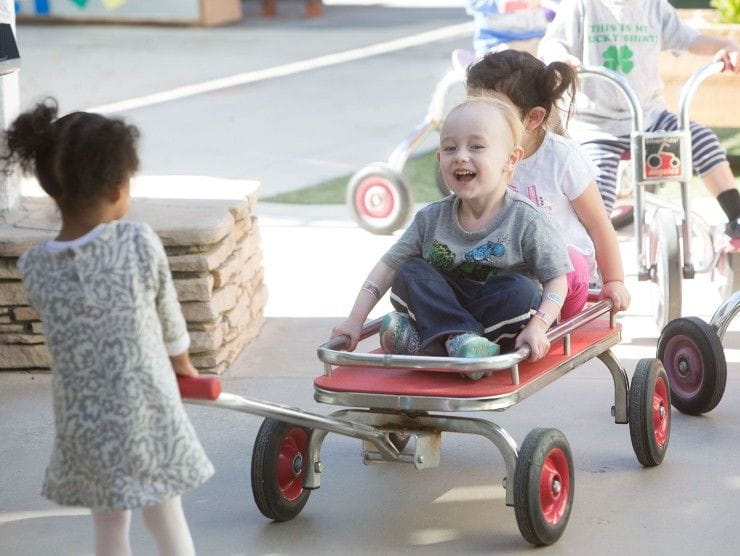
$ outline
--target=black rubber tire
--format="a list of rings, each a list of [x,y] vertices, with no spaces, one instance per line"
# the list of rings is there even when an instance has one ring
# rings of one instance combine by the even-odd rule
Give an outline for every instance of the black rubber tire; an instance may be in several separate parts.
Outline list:
[[[572,455],[567,439],[558,429],[537,428],[530,431],[523,442],[517,458],[514,480],[514,505],[517,524],[522,535],[528,542],[536,546],[543,546],[552,544],[560,538],[568,522],[572,506],[574,493],[574,479]],[[546,517],[540,487],[544,470],[551,457],[556,457],[560,464],[559,469],[562,473],[558,476],[562,490],[556,496],[556,504],[560,509],[552,524]]]
[[[409,219],[413,205],[413,201],[411,189],[405,177],[384,163],[375,163],[361,169],[350,178],[347,188],[347,203],[354,218],[362,228],[372,233],[382,235],[391,234],[402,227]],[[371,206],[372,200],[381,201],[380,210],[373,214],[376,207]],[[383,203],[390,203],[390,208],[386,214]],[[372,184],[376,185],[374,189],[370,189]]]
[[[634,209],[632,205],[618,204],[612,210],[610,214],[610,220],[615,230],[619,230],[633,223],[634,221]]]
[[[671,388],[671,404],[681,412],[692,415],[698,415],[709,412],[718,405],[725,391],[727,374],[727,368],[724,350],[717,332],[711,325],[696,317],[684,317],[671,321],[663,330],[658,342],[657,357],[662,361],[668,377]]]
[[[268,418],[263,421],[256,437],[253,450],[251,469],[251,481],[254,500],[259,510],[265,517],[277,521],[289,521],[299,514],[307,502],[311,491],[300,485],[297,496],[292,499],[286,498],[281,491],[278,476],[278,465],[281,447],[288,436],[302,433],[309,437],[311,430]],[[310,465],[308,454],[301,452],[303,466]]]
[[[643,466],[650,467],[659,465],[663,460],[669,444],[671,420],[670,389],[667,375],[659,359],[645,359],[638,360],[629,391],[629,403],[628,414],[630,434],[633,448],[638,460]]]

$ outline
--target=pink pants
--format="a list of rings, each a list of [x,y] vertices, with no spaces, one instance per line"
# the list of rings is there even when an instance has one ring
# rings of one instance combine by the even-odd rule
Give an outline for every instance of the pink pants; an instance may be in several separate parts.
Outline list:
[[[587,300],[590,275],[589,266],[583,254],[576,249],[569,246],[568,251],[574,270],[567,274],[567,279],[568,289],[564,303],[561,310],[561,320],[565,320],[580,312],[584,307]]]

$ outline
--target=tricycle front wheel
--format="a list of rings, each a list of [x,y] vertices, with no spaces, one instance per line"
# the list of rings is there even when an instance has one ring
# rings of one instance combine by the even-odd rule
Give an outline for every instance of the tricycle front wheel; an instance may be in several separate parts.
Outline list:
[[[409,218],[413,203],[411,190],[404,176],[384,163],[375,163],[360,170],[351,177],[347,187],[347,202],[357,222],[362,228],[375,234],[390,234],[402,227]]]
[[[698,415],[711,411],[719,402],[723,396],[726,384],[726,361],[722,345],[716,330],[710,325],[696,317],[683,317],[672,321],[664,328],[658,342],[657,357],[662,361],[669,379],[672,405],[680,411],[692,415]]]

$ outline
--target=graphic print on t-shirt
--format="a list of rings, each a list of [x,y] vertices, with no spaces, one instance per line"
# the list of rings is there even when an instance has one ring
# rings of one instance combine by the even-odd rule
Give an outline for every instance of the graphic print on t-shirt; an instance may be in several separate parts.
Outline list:
[[[471,249],[465,253],[463,259],[459,264],[455,265],[455,255],[448,246],[435,239],[432,243],[426,255],[425,259],[437,269],[453,277],[461,277],[480,282],[484,282],[490,277],[498,274],[498,269],[493,266],[494,258],[503,256],[506,252],[505,244],[498,242],[488,241]]]
[[[595,23],[588,26],[586,41],[592,44],[602,44],[606,47],[601,53],[603,60],[602,64],[609,69],[625,74],[629,74],[635,66],[634,53],[629,45],[637,43],[655,43],[659,41],[659,34],[648,25],[636,23]]]
[[[509,184],[509,189],[524,196],[532,202],[539,209],[547,213],[552,213],[552,205],[545,200],[538,190],[536,185],[530,185],[526,186],[526,192],[520,191],[519,187],[513,184]]]

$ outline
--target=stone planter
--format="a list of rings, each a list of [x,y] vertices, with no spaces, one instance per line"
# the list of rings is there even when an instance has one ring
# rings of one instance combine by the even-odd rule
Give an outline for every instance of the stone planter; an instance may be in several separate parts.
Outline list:
[[[722,74],[711,77],[703,82],[697,91],[689,110],[690,119],[712,127],[740,127],[740,111],[737,106],[740,101],[740,74]],[[665,97],[670,111],[677,111],[681,88],[697,69],[710,61],[708,57],[682,53],[678,56],[666,51],[661,54],[661,76],[665,84]],[[740,44],[740,24],[721,24],[716,22],[716,14],[715,10],[697,9],[678,9],[681,18],[701,33],[720,38],[725,38]]]
[[[191,339],[190,353],[193,364],[203,372],[219,374],[226,369],[249,342],[257,336],[263,323],[267,292],[264,280],[259,231],[254,213],[259,183],[243,180],[228,180],[195,176],[138,177],[131,187],[134,197],[128,217],[151,225],[163,242]],[[58,211],[51,200],[32,184],[24,187],[24,196],[12,211],[0,213],[0,370],[49,369],[51,361],[44,340],[42,323],[28,303],[17,266],[18,257],[34,244],[54,237],[60,225]]]

